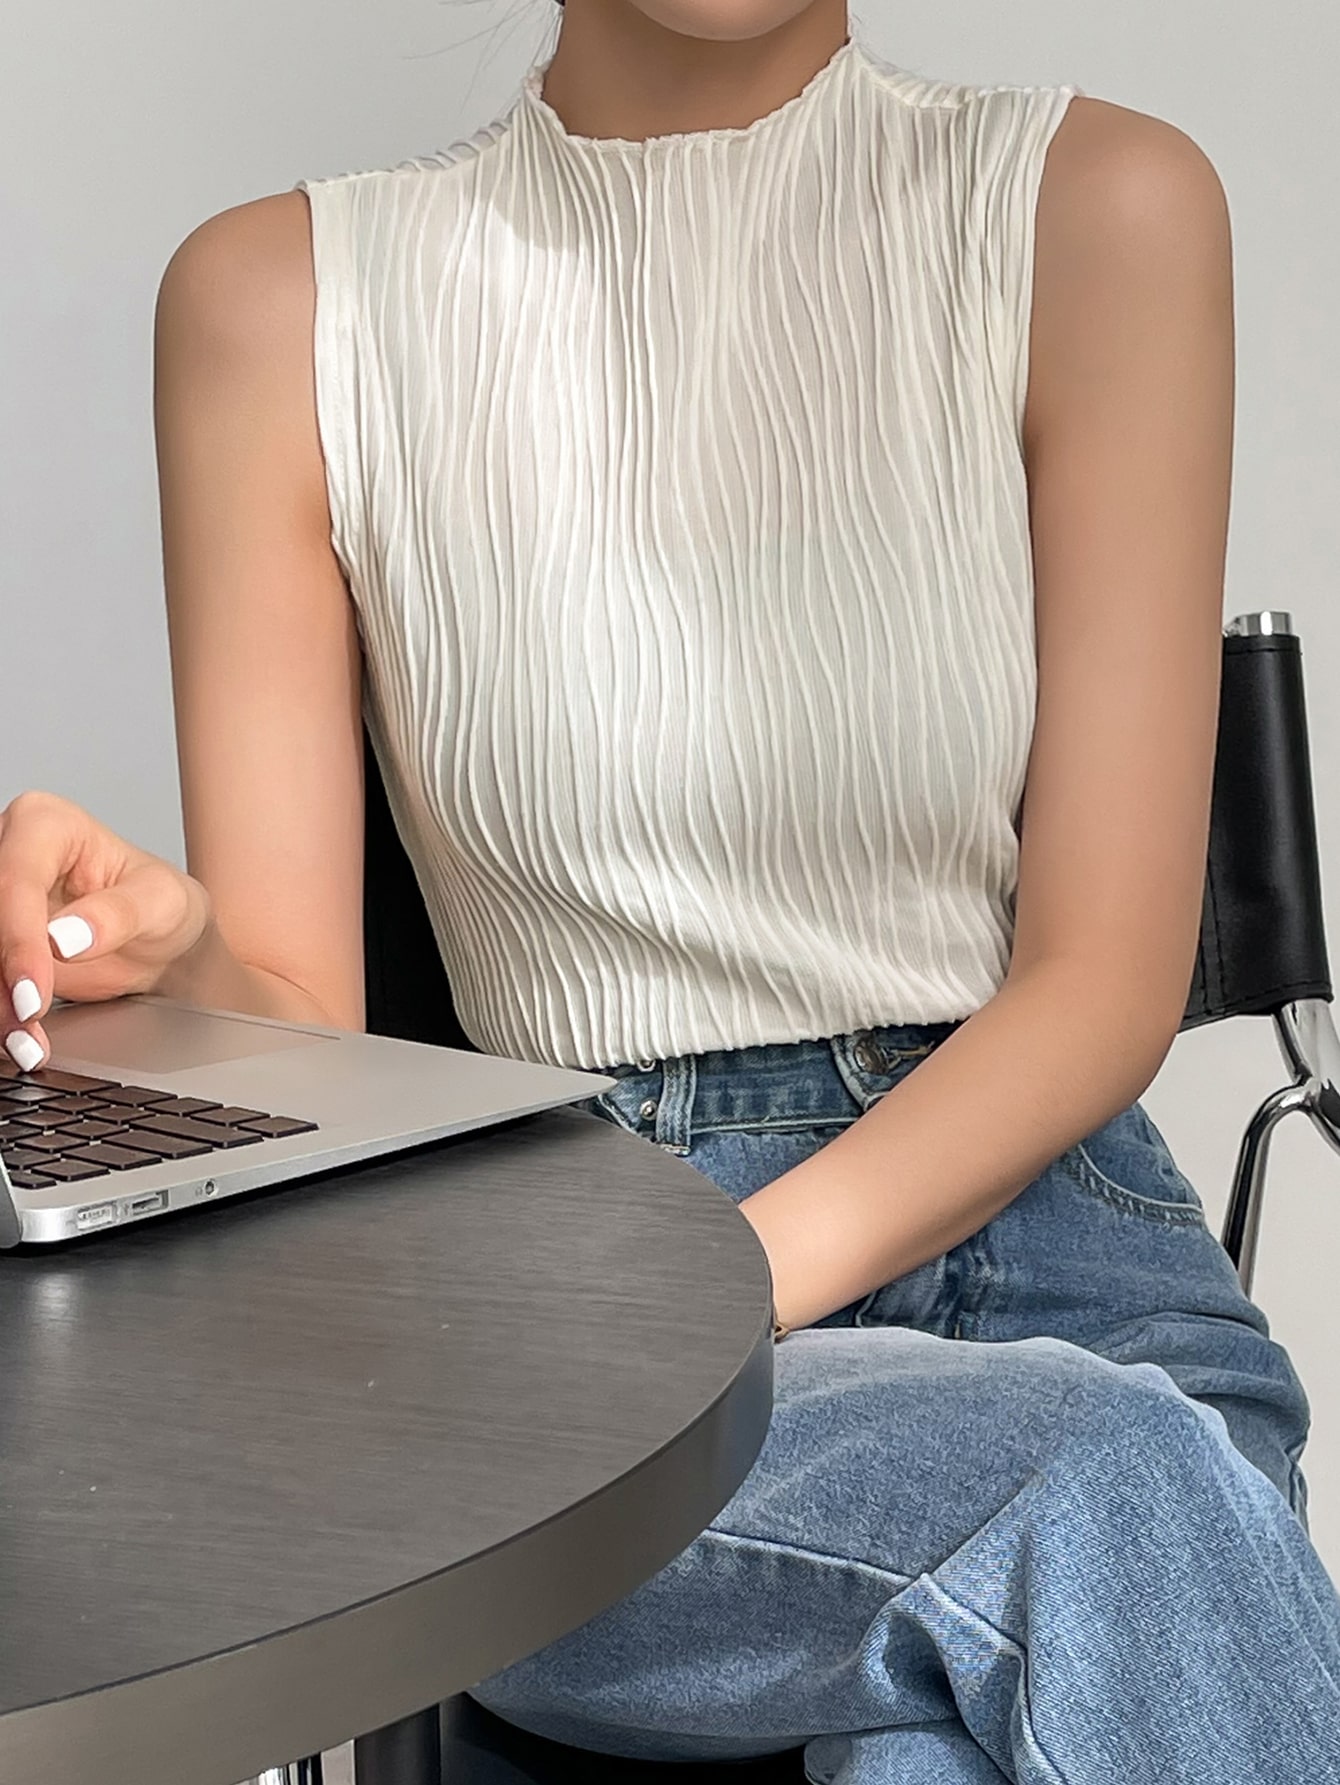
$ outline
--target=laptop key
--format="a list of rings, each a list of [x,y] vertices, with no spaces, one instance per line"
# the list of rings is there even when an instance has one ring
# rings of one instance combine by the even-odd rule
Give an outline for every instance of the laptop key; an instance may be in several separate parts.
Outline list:
[[[54,1177],[46,1173],[31,1171],[10,1171],[10,1181],[14,1188],[22,1190],[47,1188],[58,1182]]]
[[[57,1131],[68,1146],[80,1142],[98,1140],[125,1131],[126,1123],[96,1118],[90,1118],[73,1122]]]
[[[210,1122],[232,1126],[239,1126],[267,1116],[268,1112],[235,1106],[220,1106],[215,1109],[201,1115],[199,1119]]]
[[[23,1147],[5,1146],[0,1152],[7,1169],[25,1170],[39,1168],[46,1156],[41,1151]]]
[[[64,1128],[76,1121],[77,1117],[58,1110],[52,1110],[44,1106],[34,1106],[31,1111],[13,1117],[5,1125],[6,1131],[31,1134],[52,1132]]]
[[[154,1106],[156,1114],[187,1115],[201,1115],[222,1109],[222,1105],[199,1098],[187,1097],[175,1097]]]
[[[19,1144],[36,1134],[49,1131],[53,1124],[49,1124],[34,1116],[26,1118],[11,1118],[0,1121],[0,1146],[7,1141],[13,1144]]]
[[[215,1145],[204,1141],[193,1141],[184,1137],[162,1131],[150,1132],[142,1128],[133,1128],[121,1132],[114,1144],[138,1148],[151,1152],[164,1159],[175,1159],[195,1156],[213,1151]]]
[[[202,1141],[213,1147],[228,1148],[262,1141],[267,1136],[243,1129],[214,1124],[186,1116],[166,1116],[154,1112],[137,1121],[136,1128],[151,1132],[177,1135],[190,1140]]]
[[[21,1150],[26,1154],[30,1153],[43,1154],[58,1154],[67,1150],[70,1144],[62,1133],[50,1133],[32,1132],[22,1141]]]
[[[76,1161],[100,1165],[110,1170],[133,1169],[140,1166],[158,1163],[158,1158],[153,1154],[103,1141],[72,1151],[65,1156]]]
[[[72,1182],[105,1175],[106,1171],[105,1167],[71,1159],[52,1158],[45,1161],[41,1168],[42,1175],[48,1175],[53,1181],[64,1182]]]
[[[267,1137],[276,1138],[304,1132],[317,1130],[318,1125],[313,1122],[280,1116],[266,1116],[246,1122],[244,1126]]]
[[[96,1100],[100,1103],[135,1106],[158,1104],[172,1099],[172,1093],[134,1085],[111,1085],[96,1093]],[[0,1094],[7,1095],[12,1093],[5,1092]]]
[[[24,1080],[6,1083],[0,1090],[0,1103],[7,1105],[34,1104],[58,1097],[62,1094],[58,1090]]]
[[[28,1076],[30,1081],[41,1086],[54,1088],[59,1091],[78,1092],[112,1087],[116,1082],[46,1067],[38,1069]]]
[[[74,1117],[101,1112],[109,1107],[106,1103],[84,1096],[68,1093],[60,1093],[57,1097],[38,1106],[37,1113],[46,1114],[57,1113]]]

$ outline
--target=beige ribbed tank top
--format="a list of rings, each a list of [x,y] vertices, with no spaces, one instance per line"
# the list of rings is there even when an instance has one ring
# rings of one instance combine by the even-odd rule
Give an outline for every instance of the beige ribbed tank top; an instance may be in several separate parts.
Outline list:
[[[317,287],[315,370],[335,548],[348,580],[366,659],[364,711],[468,1035],[487,1052],[581,1068],[827,1035],[872,1025],[961,1019],[989,1000],[1005,976],[1013,931],[1019,813],[1036,697],[1032,567],[1020,432],[1026,387],[1036,201],[1045,152],[1077,86],[983,87],[940,82],[882,61],[852,35],[797,96],[750,125],[629,141],[572,135],[540,95],[547,61],[533,64],[506,114],[445,151],[376,171],[309,180]]]

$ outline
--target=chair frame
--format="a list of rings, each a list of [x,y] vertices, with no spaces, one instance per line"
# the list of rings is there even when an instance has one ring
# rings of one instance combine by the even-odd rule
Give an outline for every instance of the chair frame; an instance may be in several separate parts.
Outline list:
[[[1250,1296],[1255,1274],[1271,1140],[1282,1119],[1296,1112],[1305,1113],[1328,1145],[1340,1154],[1340,1045],[1329,997],[1308,996],[1280,1003],[1269,1012],[1290,1082],[1265,1097],[1249,1119],[1239,1150],[1220,1240],[1235,1266],[1243,1289]],[[1296,635],[1291,615],[1276,609],[1238,615],[1223,628],[1224,639]],[[1315,820],[1306,762],[1293,795],[1308,808],[1302,815],[1312,860],[1306,864],[1310,877],[1316,878]],[[1325,969],[1325,934],[1318,934],[1313,943]],[[1300,735],[1306,744],[1306,713],[1299,711]],[[1323,926],[1318,902],[1317,927]]]
[[[1340,1153],[1340,1044],[1330,1006],[1317,998],[1290,1002],[1274,1013],[1273,1024],[1286,1066],[1293,1074],[1291,1082],[1267,1096],[1252,1115],[1240,1146],[1221,1241],[1235,1265],[1244,1292],[1251,1293],[1257,1255],[1270,1143],[1281,1120],[1294,1112],[1304,1112],[1330,1146]]]

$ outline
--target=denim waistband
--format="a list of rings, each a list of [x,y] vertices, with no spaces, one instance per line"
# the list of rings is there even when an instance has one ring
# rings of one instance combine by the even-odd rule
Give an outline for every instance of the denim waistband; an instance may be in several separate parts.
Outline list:
[[[734,1128],[797,1129],[827,1122],[846,1122],[869,1105],[967,1019],[870,1027],[818,1039],[757,1045],[600,1067],[602,1073],[620,1082],[587,1103],[603,1107],[623,1124],[672,1151],[688,1152],[695,1134]]]

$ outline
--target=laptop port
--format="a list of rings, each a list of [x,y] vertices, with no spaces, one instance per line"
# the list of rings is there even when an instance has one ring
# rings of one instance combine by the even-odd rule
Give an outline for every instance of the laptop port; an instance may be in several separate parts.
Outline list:
[[[131,1218],[163,1209],[167,1204],[166,1192],[158,1191],[131,1199],[123,1205],[127,1218]]]
[[[115,1222],[117,1215],[116,1205],[109,1202],[90,1206],[77,1211],[75,1218],[76,1230],[86,1231],[111,1225]]]

